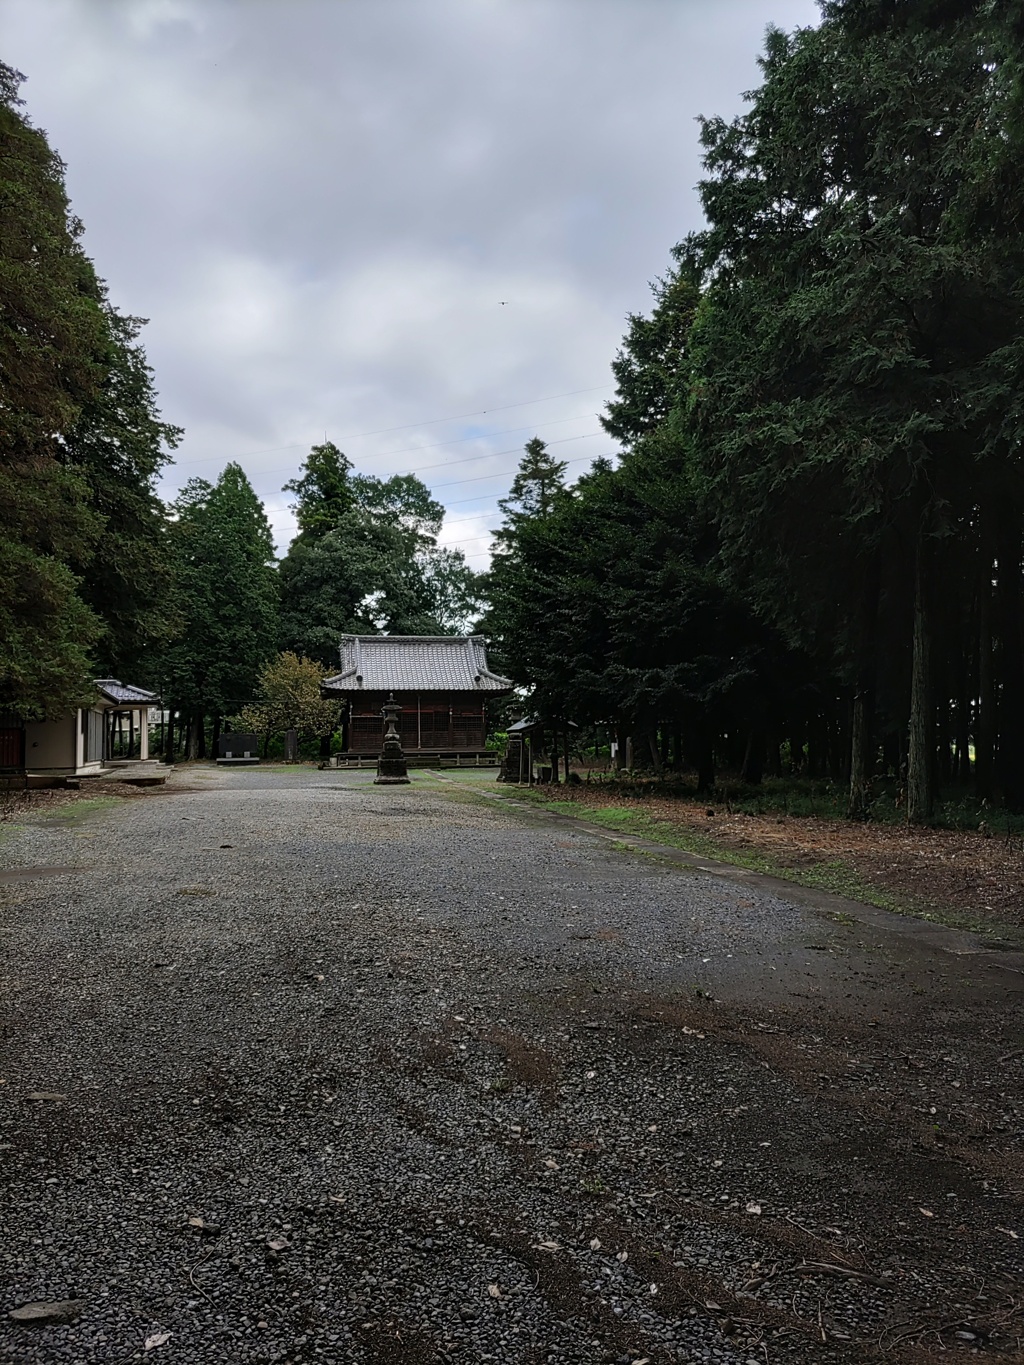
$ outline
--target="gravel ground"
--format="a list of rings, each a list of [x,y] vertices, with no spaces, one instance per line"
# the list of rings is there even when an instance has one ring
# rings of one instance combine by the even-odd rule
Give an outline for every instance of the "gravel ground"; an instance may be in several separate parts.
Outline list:
[[[194,768],[136,801],[79,804],[29,816],[0,836],[0,1162],[0,1361],[19,1362],[494,1362],[717,1362],[728,1365],[974,1358],[1022,1359],[1021,966],[1017,956],[977,953],[968,937],[923,938],[913,923],[789,901],[756,876],[739,883],[621,850],[593,833],[493,800],[493,778],[423,776],[407,788],[374,788],[367,773]],[[8,1315],[31,1302],[61,1303],[61,1320],[29,1325]]]

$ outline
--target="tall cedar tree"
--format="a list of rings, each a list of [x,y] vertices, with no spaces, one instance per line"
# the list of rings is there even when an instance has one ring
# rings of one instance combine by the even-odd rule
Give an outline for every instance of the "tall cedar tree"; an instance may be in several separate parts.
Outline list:
[[[189,757],[205,757],[205,719],[211,716],[216,734],[221,716],[235,713],[252,698],[263,666],[275,653],[277,633],[277,587],[272,536],[265,512],[241,467],[229,463],[214,486],[201,479],[190,480],[173,504],[170,533],[174,602],[184,624],[179,637],[162,651],[159,683],[169,706],[190,716]]]
[[[116,314],[79,243],[83,226],[69,211],[61,161],[21,111],[20,75],[0,63],[0,707],[27,716],[55,715],[89,695],[89,680],[97,663],[105,670],[135,658],[144,636],[157,626],[161,554],[161,513],[152,482],[178,432],[159,421],[135,321]]]

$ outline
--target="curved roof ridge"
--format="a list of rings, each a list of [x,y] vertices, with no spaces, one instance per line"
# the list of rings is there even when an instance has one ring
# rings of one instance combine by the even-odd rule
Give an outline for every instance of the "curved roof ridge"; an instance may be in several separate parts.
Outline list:
[[[492,672],[487,666],[485,638],[480,635],[348,635],[340,637],[341,672],[324,680],[323,686],[327,691],[352,692],[427,691],[489,693],[506,692],[512,690],[512,682]]]

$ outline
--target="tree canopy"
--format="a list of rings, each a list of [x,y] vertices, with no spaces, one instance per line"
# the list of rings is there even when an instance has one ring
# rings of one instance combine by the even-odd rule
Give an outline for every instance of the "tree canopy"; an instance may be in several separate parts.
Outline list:
[[[532,441],[508,500],[489,581],[492,607],[486,619],[504,664],[543,709],[626,727],[649,741],[655,767],[673,737],[707,782],[710,749],[749,774],[783,763],[849,780],[851,813],[866,812],[874,775],[888,768],[912,821],[929,819],[937,783],[971,776],[979,794],[1024,805],[1024,576],[1022,570],[1021,382],[1024,353],[1021,240],[1022,32],[1016,8],[983,4],[894,6],[879,0],[829,0],[817,27],[767,33],[760,84],[740,118],[703,120],[705,228],[677,246],[648,315],[631,315],[613,370],[618,390],[602,421],[624,447],[619,468],[599,465],[572,488],[542,473],[543,443]]]
[[[298,495],[293,507],[300,528],[280,566],[282,646],[326,664],[336,662],[339,639],[342,633],[442,634],[464,628],[478,601],[475,577],[460,551],[439,549],[436,542],[445,511],[415,475],[396,475],[386,479],[352,472],[351,463],[334,445],[314,447],[299,477],[285,487]]]
[[[233,714],[253,697],[263,664],[274,654],[277,629],[277,587],[272,536],[264,510],[240,465],[228,464],[214,485],[202,479],[191,479],[171,506],[172,520],[169,530],[174,603],[183,623],[178,637],[166,646],[159,660],[159,683],[166,701],[193,716],[197,752],[202,749],[203,716]]]
[[[161,609],[163,517],[153,484],[179,432],[159,418],[149,372],[138,338],[140,321],[119,315],[80,244],[82,226],[69,209],[62,162],[21,110],[19,73],[0,64],[0,641],[0,708],[27,716],[57,715],[86,695],[97,665],[104,671],[139,659],[148,643],[169,625]]]

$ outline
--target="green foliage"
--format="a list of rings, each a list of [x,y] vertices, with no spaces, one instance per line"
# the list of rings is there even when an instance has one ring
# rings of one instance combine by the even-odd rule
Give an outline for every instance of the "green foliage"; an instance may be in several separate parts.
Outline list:
[[[86,696],[98,661],[104,670],[137,660],[146,635],[156,625],[161,584],[162,525],[152,481],[177,433],[158,419],[144,357],[137,343],[138,321],[117,315],[80,244],[82,225],[69,213],[62,162],[20,110],[19,74],[0,64],[0,643],[0,707],[29,716],[57,715]]]
[[[290,508],[296,513],[300,536],[306,539],[314,539],[332,530],[340,518],[352,508],[354,500],[350,479],[351,463],[333,443],[328,442],[313,447],[302,468],[300,477],[285,484],[284,491],[295,492],[298,501]]]
[[[731,123],[708,119],[702,128],[708,178],[700,188],[710,226],[680,247],[679,260],[705,284],[694,330],[690,418],[729,568],[767,614],[835,666],[846,685],[879,702],[884,724],[908,732],[910,818],[929,818],[934,784],[935,709],[940,687],[969,699],[975,650],[992,644],[970,640],[970,621],[995,614],[1002,687],[1008,696],[1024,684],[1020,618],[1023,487],[1019,456],[1020,360],[1024,347],[1020,219],[1008,220],[1005,204],[1019,203],[1019,164],[1009,164],[1010,84],[1005,78],[1006,41],[986,4],[905,8],[851,2],[829,5],[820,28],[768,34],[763,77],[749,113]],[[1024,796],[1024,726],[1005,710],[999,746],[1005,795]],[[945,632],[954,658],[944,678],[934,663]],[[996,705],[992,692],[978,706],[989,713]]]
[[[171,582],[165,510],[155,492],[155,479],[183,433],[159,418],[150,368],[138,339],[143,320],[122,316],[106,302],[103,310],[109,330],[106,374],[95,398],[85,404],[67,439],[67,450],[89,484],[90,505],[104,520],[103,542],[85,570],[81,596],[102,620],[105,628],[93,654],[100,676],[126,676],[138,681],[154,681],[155,656],[161,642],[178,627]]]
[[[240,466],[229,463],[214,486],[201,479],[190,480],[171,507],[173,518],[169,533],[175,605],[184,624],[180,636],[164,648],[160,660],[160,679],[164,696],[180,709],[216,715],[233,712],[252,697],[263,665],[274,654],[277,631],[277,585],[273,565],[273,541],[264,510]]]
[[[705,229],[680,244],[648,316],[633,315],[613,368],[618,388],[603,425],[626,446],[619,468],[600,463],[571,489],[539,441],[532,442],[508,500],[488,586],[493,605],[486,619],[502,669],[524,686],[542,717],[614,724],[633,739],[633,764],[696,766],[701,789],[712,786],[717,758],[757,783],[765,766],[848,783],[851,812],[872,815],[874,775],[889,770],[911,821],[932,818],[936,783],[974,776],[976,796],[1024,807],[1024,414],[1024,175],[1024,9],[1007,5],[828,0],[819,27],[767,34],[760,85],[740,119],[703,121]]]
[[[629,314],[627,334],[612,367],[618,394],[607,406],[601,425],[613,436],[629,446],[657,431],[686,397],[686,350],[694,315],[699,299],[699,290],[693,278],[676,268],[654,285],[655,307],[650,316]]]
[[[336,727],[339,709],[337,702],[322,700],[320,684],[327,671],[313,660],[301,658],[289,651],[280,653],[260,670],[256,701],[243,709],[239,717],[240,728],[264,735],[274,734],[293,728],[303,737],[318,737],[332,732]]]
[[[485,620],[500,667],[531,693],[531,704],[544,719],[618,723],[633,736],[641,761],[662,761],[645,752],[661,730],[686,728],[687,748],[707,782],[714,779],[710,751],[716,731],[727,725],[757,726],[767,702],[782,688],[789,656],[723,578],[714,533],[684,426],[672,416],[661,421],[665,393],[685,388],[688,361],[682,339],[694,312],[694,289],[677,281],[659,287],[650,327],[633,317],[613,420],[624,430],[628,417],[636,436],[619,469],[601,460],[571,490],[553,479],[539,442],[531,442],[510,498],[487,585],[491,609]],[[661,339],[648,349],[657,372],[649,385],[641,374],[643,354],[636,337]]]
[[[396,475],[386,479],[351,473],[351,463],[333,446],[314,447],[299,479],[286,486],[300,498],[295,505],[300,531],[280,565],[282,646],[328,665],[336,660],[340,636],[345,633],[442,634],[464,629],[480,603],[478,583],[460,551],[443,549],[435,544],[445,511],[415,475]]]
[[[403,529],[377,519],[360,507],[351,509],[330,532],[311,542],[296,538],[280,566],[281,606],[281,641],[290,648],[326,664],[336,660],[340,637],[344,633],[436,633],[422,576],[415,560],[409,557],[407,536]]]
[[[372,476],[357,474],[351,480],[351,488],[355,504],[374,520],[388,524],[405,535],[411,555],[433,544],[443,522],[444,510],[442,505],[432,498],[426,486],[414,474],[396,475],[384,480]]]
[[[564,493],[564,474],[567,464],[556,460],[548,453],[544,442],[536,437],[527,442],[523,456],[507,497],[498,503],[510,529],[529,519],[544,519],[551,515]],[[498,539],[500,544],[505,533],[499,532]]]

